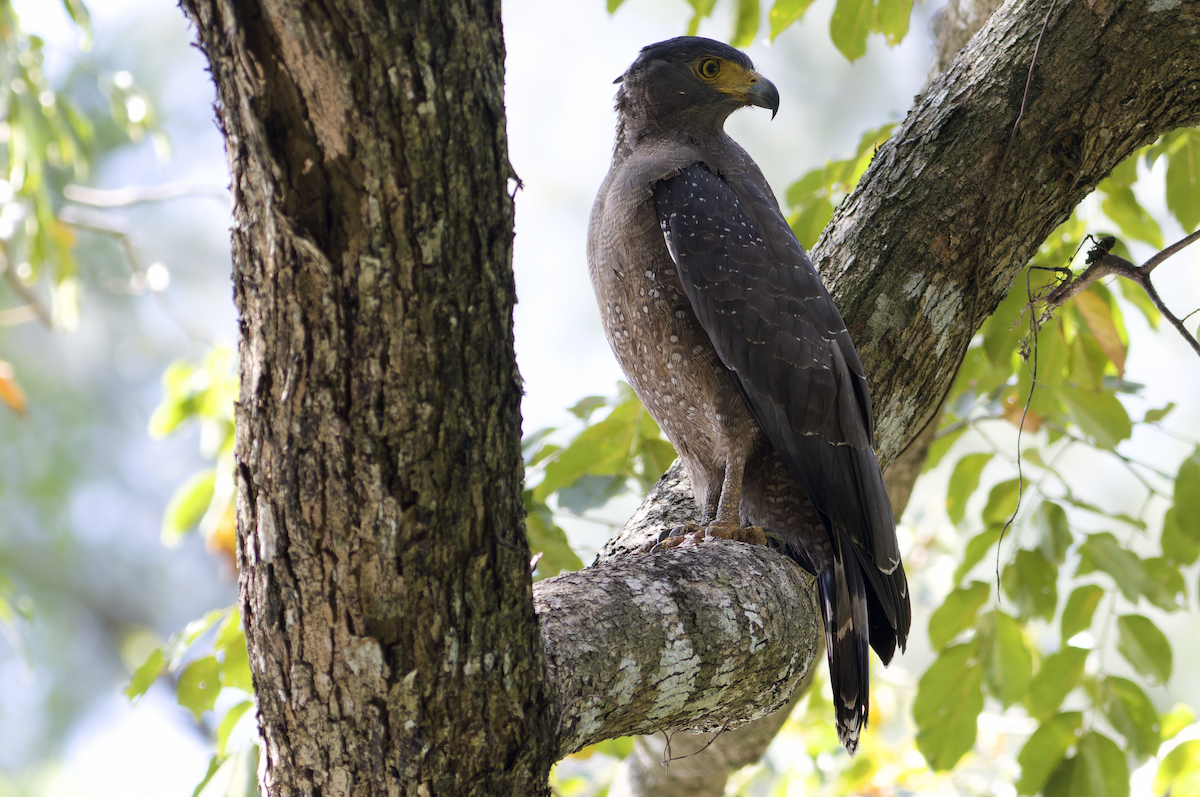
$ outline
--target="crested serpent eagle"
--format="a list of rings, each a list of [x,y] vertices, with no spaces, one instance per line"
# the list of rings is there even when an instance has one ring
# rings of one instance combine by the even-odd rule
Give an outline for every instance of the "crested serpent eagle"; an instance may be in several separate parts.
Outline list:
[[[588,263],[607,337],[632,386],[679,452],[703,514],[699,526],[674,530],[662,547],[712,537],[775,544],[818,578],[839,738],[852,754],[868,718],[868,643],[886,665],[905,645],[911,620],[907,583],[896,540],[893,515],[873,446],[874,424],[865,372],[840,314],[815,269],[791,231],[768,184],[750,156],[723,131],[730,113],[748,105],[778,111],[779,93],[739,50],[709,39],[682,37],[647,46],[618,81],[616,139],[611,167],[594,203],[589,226]]]

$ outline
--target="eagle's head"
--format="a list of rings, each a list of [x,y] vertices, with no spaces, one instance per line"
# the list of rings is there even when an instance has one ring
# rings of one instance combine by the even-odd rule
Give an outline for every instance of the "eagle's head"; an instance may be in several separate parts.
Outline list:
[[[696,133],[720,131],[726,118],[734,111],[749,105],[769,108],[774,116],[779,106],[779,95],[775,86],[755,70],[753,64],[744,53],[723,43],[705,38],[684,36],[646,46],[627,71],[614,82],[622,84],[617,95],[617,110],[623,125],[644,132],[660,127]]]

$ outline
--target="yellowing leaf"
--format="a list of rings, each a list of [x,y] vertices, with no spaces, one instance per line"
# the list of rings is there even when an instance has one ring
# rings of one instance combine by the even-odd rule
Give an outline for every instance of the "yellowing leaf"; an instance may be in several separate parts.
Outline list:
[[[1169,794],[1173,797],[1200,797],[1200,740],[1193,739],[1182,743],[1173,749],[1161,761],[1153,782],[1153,793],[1160,796]]]
[[[0,359],[0,400],[7,405],[19,416],[23,417],[27,409],[27,402],[25,394],[16,380],[12,365]]]
[[[1080,293],[1072,300],[1085,321],[1100,348],[1116,368],[1119,377],[1124,375],[1127,348],[1121,339],[1112,315],[1112,310],[1108,302],[1095,292],[1088,290]]]

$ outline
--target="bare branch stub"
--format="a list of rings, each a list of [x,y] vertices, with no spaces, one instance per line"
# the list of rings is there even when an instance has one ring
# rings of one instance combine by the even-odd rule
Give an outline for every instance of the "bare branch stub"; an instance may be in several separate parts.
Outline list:
[[[1055,288],[1044,300],[1047,310],[1058,307],[1084,290],[1097,280],[1110,275],[1116,275],[1133,281],[1145,291],[1155,306],[1196,352],[1200,356],[1200,343],[1186,328],[1181,320],[1173,314],[1161,299],[1150,278],[1151,272],[1168,258],[1200,238],[1200,229],[1159,252],[1149,259],[1140,267],[1121,257],[1111,254],[1116,239],[1109,237],[1103,238],[1090,250],[1087,259],[1088,266],[1078,277]]]

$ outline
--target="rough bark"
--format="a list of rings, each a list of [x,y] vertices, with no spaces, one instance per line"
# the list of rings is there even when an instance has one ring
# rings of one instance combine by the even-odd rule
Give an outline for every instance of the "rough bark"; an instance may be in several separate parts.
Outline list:
[[[240,313],[241,392],[237,410],[237,505],[241,601],[260,709],[263,786],[270,795],[543,794],[554,752],[522,522],[519,387],[512,342],[511,201],[502,96],[503,53],[498,2],[465,0],[396,4],[268,0],[185,0],[218,87],[218,119],[226,137],[236,205],[233,234],[235,299]]]
[[[710,699],[663,714],[677,728],[747,719],[765,704],[742,689],[721,690],[718,678],[732,625],[690,623],[690,617],[723,617],[741,629],[749,607],[728,604],[728,591],[674,582],[670,564],[724,554],[723,579],[746,565],[780,581],[754,580],[764,605],[801,606],[813,595],[794,566],[771,552],[721,546],[606,563],[629,591],[607,602],[584,604],[571,577],[539,588],[545,662],[541,654],[521,525],[518,384],[512,353],[511,201],[507,195],[499,8],[481,0],[366,7],[351,0],[184,0],[212,66],[234,182],[235,295],[241,315],[242,390],[237,414],[238,510],[243,605],[265,749],[262,779],[270,794],[543,794],[549,761],[581,742],[636,728],[664,691],[644,679],[625,704],[588,703],[589,692],[623,676],[615,652],[631,631],[615,619],[583,629],[595,636],[569,654],[577,620],[604,607],[625,618],[636,595],[659,607],[669,592],[680,620],[674,627],[646,622],[647,651],[694,651],[681,675]],[[1004,5],[926,93],[835,217],[815,251],[872,376],[882,461],[888,464],[936,409],[978,324],[998,303],[1038,244],[1122,158],[1163,131],[1200,121],[1200,10],[1178,0],[1058,0],[1041,43],[1021,125],[1009,151],[1031,61],[1051,0]],[[772,652],[813,650],[814,626],[771,617]],[[657,579],[665,586],[640,594],[630,584]]]

